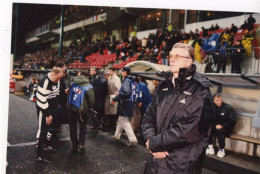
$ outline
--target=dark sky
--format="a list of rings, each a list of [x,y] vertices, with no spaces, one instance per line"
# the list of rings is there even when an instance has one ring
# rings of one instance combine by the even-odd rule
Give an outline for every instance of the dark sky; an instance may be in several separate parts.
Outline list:
[[[27,33],[38,27],[43,23],[47,21],[55,16],[60,14],[61,6],[59,5],[54,5],[38,4],[34,4],[18,3],[18,9],[17,40],[17,50],[17,55],[23,55],[24,53],[25,41],[26,32]],[[14,50],[15,31],[16,17],[16,11],[17,3],[13,3],[12,27],[12,47],[11,51],[13,54]]]

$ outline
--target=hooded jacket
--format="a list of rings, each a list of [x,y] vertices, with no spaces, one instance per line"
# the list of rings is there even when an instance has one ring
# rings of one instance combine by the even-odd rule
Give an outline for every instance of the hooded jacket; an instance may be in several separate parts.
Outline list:
[[[172,82],[173,74],[170,72],[163,73],[165,80],[160,83],[154,95],[152,102],[149,106],[144,116],[142,127],[145,140],[149,139],[149,151],[156,152],[168,151],[169,155],[163,159],[155,159],[151,154],[150,156],[144,173],[150,173],[148,174],[159,173],[167,174],[170,173],[191,173],[195,168],[197,163],[197,159],[204,153],[210,133],[213,117],[214,110],[213,101],[209,88],[212,86],[208,79],[196,72],[196,66],[192,65],[190,69],[180,68],[179,77],[174,79],[175,85]]]

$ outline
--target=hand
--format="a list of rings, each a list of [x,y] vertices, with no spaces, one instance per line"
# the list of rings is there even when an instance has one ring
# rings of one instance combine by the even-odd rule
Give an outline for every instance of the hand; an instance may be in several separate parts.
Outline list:
[[[113,101],[109,104],[114,105],[115,105],[115,103],[117,102]]]
[[[114,92],[115,95],[118,95],[120,93],[118,92]]]
[[[65,92],[65,94],[68,94],[69,93],[69,89],[66,89]]]
[[[46,124],[49,125],[53,122],[52,121],[53,118],[51,114],[50,116],[46,117]]]
[[[170,154],[166,151],[162,152],[155,152],[151,154],[156,158],[159,159],[167,158],[165,157],[168,155]]]
[[[216,129],[222,129],[224,127],[222,125],[218,124],[217,126],[216,124]]]
[[[146,146],[148,150],[149,148],[149,139],[147,139]]]
[[[138,103],[138,107],[141,108],[142,107],[142,103],[140,103],[142,102]]]

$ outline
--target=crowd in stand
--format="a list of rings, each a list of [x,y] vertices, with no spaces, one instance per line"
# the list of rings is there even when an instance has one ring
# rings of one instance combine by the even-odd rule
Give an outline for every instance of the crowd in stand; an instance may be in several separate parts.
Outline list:
[[[242,38],[242,35],[236,33],[243,33],[243,38],[252,37],[254,38],[254,31],[255,19],[251,16],[239,28],[233,24],[228,28],[222,29],[218,24],[214,25],[207,29],[203,27],[200,32],[197,28],[195,32],[183,33],[179,30],[174,30],[170,24],[167,29],[166,27],[159,29],[158,28],[156,33],[150,33],[148,37],[140,39],[134,36],[131,39],[125,38],[120,41],[113,37],[106,37],[103,41],[99,40],[94,41],[88,40],[82,40],[80,44],[76,41],[71,43],[70,47],[64,47],[62,58],[58,58],[58,48],[41,51],[38,51],[30,56],[17,60],[14,64],[14,69],[48,69],[54,65],[52,63],[62,61],[68,63],[70,58],[79,58],[84,63],[86,56],[96,53],[103,54],[112,54],[115,52],[118,60],[126,61],[127,57],[133,57],[134,55],[138,56],[138,60],[143,60],[161,64],[168,65],[168,57],[169,51],[175,43],[180,42],[186,43],[194,47],[195,51],[195,58],[199,63],[203,62],[203,55],[207,54],[201,48],[201,38],[205,39],[210,38],[213,33],[220,33],[219,44],[215,50],[213,50],[214,62],[216,64],[220,64],[218,56],[223,48],[223,42],[229,44],[224,48],[229,49],[236,48],[235,43],[238,39],[240,42],[241,49],[254,46],[249,42],[241,42]]]

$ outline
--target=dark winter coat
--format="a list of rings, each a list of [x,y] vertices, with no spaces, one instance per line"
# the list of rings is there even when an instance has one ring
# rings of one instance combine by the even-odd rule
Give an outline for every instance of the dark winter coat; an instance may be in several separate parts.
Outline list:
[[[218,124],[222,125],[225,130],[226,130],[228,134],[231,134],[235,125],[236,121],[236,115],[234,109],[228,104],[223,102],[221,106],[219,107],[215,105],[215,117],[214,126],[218,125]]]
[[[96,74],[97,75],[92,76],[90,82],[92,85],[94,89],[95,101],[94,107],[93,109],[103,115],[104,113],[105,99],[108,92],[108,87],[106,78],[100,77]]]
[[[117,114],[120,116],[129,117],[129,118],[133,116],[134,114],[134,102],[130,100],[130,98],[132,94],[132,83],[134,83],[134,81],[133,77],[129,76],[127,76],[123,81],[121,87],[119,91],[119,93],[113,100],[113,101],[118,102]]]
[[[169,151],[169,155],[163,159],[155,159],[151,154],[150,156],[144,173],[151,174],[155,173],[160,174],[187,173],[191,173],[196,167],[198,158],[202,156],[205,152],[213,120],[214,109],[212,97],[208,88],[212,86],[208,79],[196,72],[196,65],[191,65],[193,66],[189,69],[180,68],[179,78],[175,78],[175,87],[172,83],[173,74],[170,72],[164,74],[165,80],[160,83],[154,95],[152,102],[149,106],[144,116],[143,123],[143,133],[145,140],[149,139],[149,149],[153,152]]]

